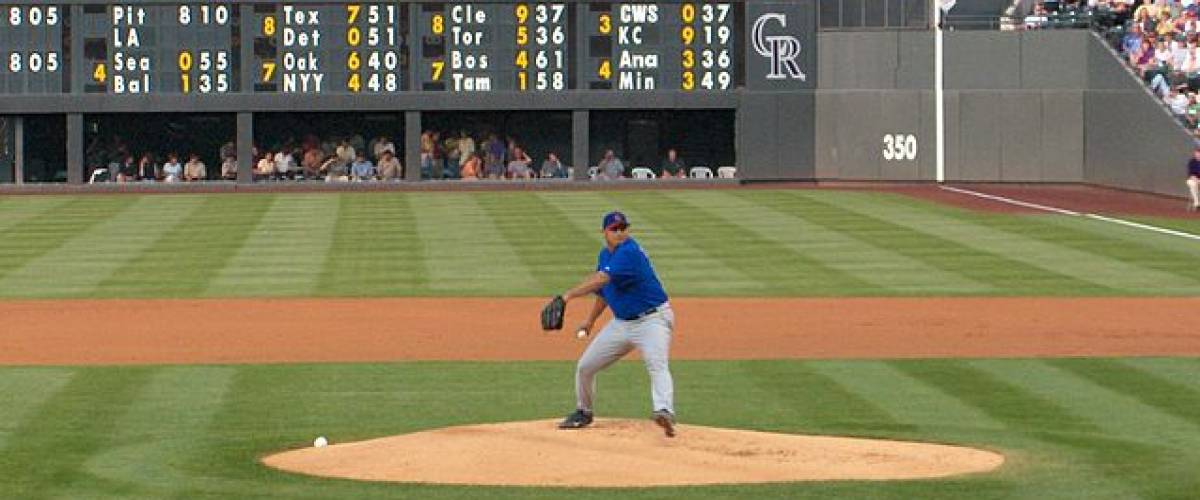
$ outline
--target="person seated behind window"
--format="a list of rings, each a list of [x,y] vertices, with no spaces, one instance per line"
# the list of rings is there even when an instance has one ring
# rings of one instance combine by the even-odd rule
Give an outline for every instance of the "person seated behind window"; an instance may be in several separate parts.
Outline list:
[[[550,152],[542,164],[540,174],[542,178],[564,178],[568,175],[565,167],[559,159],[556,153]]]
[[[467,159],[462,165],[460,173],[462,180],[469,180],[471,181],[478,180],[482,175],[483,162],[478,153],[472,152]]]
[[[686,178],[686,164],[679,158],[675,149],[669,149],[666,156],[660,166],[660,170],[658,174],[660,178]]]
[[[624,175],[625,168],[623,164],[615,155],[612,149],[605,151],[604,155],[598,166],[599,168],[597,175],[597,180],[614,180],[621,179]]]
[[[275,164],[272,153],[270,151],[266,151],[257,163],[255,171],[255,176],[256,180],[270,179],[275,175],[276,171]]]
[[[144,182],[156,182],[159,178],[159,172],[151,157],[150,153],[143,154],[138,163],[137,171],[137,175],[140,180]]]
[[[120,164],[117,171],[117,182],[131,182],[136,180],[137,169],[132,155],[126,155]]]
[[[532,179],[532,172],[530,166],[532,160],[521,147],[514,146],[511,154],[507,169],[509,177],[513,179]]]
[[[377,169],[377,173],[382,180],[396,180],[401,178],[403,174],[403,166],[391,150],[386,150],[381,153]]]
[[[375,166],[365,157],[365,153],[359,152],[351,166],[351,172],[353,180],[358,181],[374,180],[375,176]]]
[[[325,182],[344,182],[349,181],[349,164],[345,163],[339,155],[334,154],[327,157],[321,167],[321,172],[326,173]]]
[[[163,166],[164,182],[178,182],[182,180],[183,174],[183,167],[179,162],[178,156],[174,153],[168,154],[168,160]]]
[[[236,180],[238,173],[237,162],[235,156],[226,156],[223,161],[221,167],[221,178],[224,180]]]
[[[192,182],[206,180],[207,174],[206,165],[200,160],[198,155],[194,153],[189,156],[189,160],[186,164],[184,177],[186,181]]]

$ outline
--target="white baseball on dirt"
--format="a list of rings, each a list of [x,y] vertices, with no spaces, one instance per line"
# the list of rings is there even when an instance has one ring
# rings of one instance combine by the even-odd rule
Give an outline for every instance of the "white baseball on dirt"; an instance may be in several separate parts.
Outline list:
[[[328,445],[328,440],[323,436],[319,436],[314,440],[313,445],[315,447],[324,447]]]

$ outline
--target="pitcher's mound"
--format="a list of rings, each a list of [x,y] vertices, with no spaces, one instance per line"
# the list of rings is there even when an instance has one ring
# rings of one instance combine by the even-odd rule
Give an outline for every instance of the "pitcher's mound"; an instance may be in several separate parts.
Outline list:
[[[884,440],[783,434],[679,425],[677,438],[667,438],[652,421],[604,419],[583,430],[557,430],[555,420],[519,422],[452,427],[377,439],[283,452],[262,459],[266,465],[288,471],[319,476],[375,481],[521,486],[631,487],[826,480],[887,480],[929,478],[988,471],[999,467],[1005,458],[997,453],[965,447]]]

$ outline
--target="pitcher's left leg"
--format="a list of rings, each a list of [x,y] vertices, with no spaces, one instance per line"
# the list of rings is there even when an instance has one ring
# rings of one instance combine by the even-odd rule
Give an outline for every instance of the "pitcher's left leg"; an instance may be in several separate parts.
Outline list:
[[[669,366],[669,354],[673,322],[673,313],[669,310],[645,319],[635,326],[631,339],[641,351],[651,384],[651,393],[654,411],[666,410],[674,416],[673,389],[673,381]]]

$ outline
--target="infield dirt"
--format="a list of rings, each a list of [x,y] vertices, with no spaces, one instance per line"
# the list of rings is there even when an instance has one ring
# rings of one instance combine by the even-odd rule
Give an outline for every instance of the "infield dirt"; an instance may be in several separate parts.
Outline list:
[[[574,360],[586,344],[568,333],[541,333],[537,317],[546,298],[380,298],[376,299],[248,299],[0,301],[0,314],[9,320],[0,339],[0,364],[21,365],[357,362],[381,362],[405,360]],[[671,359],[868,358],[1111,356],[1167,356],[1200,355],[1200,329],[1191,328],[1200,297],[1168,298],[685,298],[672,300],[678,321]],[[586,304],[571,304],[565,325],[572,326],[585,314]]]

